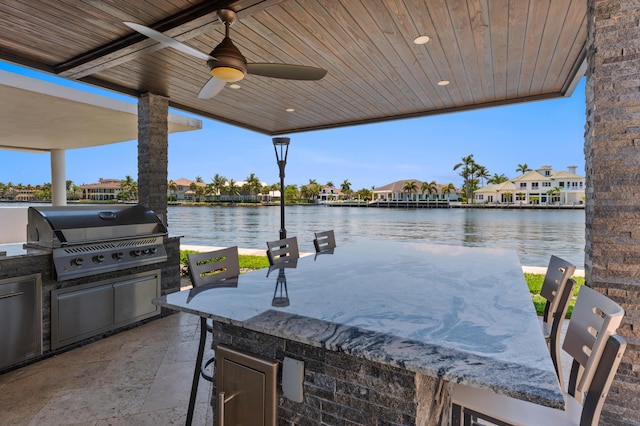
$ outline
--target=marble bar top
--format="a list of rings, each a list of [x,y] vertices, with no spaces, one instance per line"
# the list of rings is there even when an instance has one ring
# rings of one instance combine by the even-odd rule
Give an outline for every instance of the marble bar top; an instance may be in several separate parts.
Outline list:
[[[155,304],[302,343],[348,354],[454,382],[487,389],[517,398],[556,408],[564,408],[564,399],[538,321],[516,252],[512,250],[384,241],[365,241],[337,247],[332,253],[305,257],[287,268],[253,271],[215,286],[197,288],[167,295],[155,300]]]

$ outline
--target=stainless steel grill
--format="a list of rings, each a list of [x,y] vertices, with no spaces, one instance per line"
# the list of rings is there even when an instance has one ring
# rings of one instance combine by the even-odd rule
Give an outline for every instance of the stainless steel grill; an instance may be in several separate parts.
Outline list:
[[[54,207],[29,207],[28,212],[27,237],[26,249],[45,250],[52,252],[57,281],[63,280],[166,261],[167,257],[164,240],[168,232],[162,222],[153,211],[141,205],[131,206],[76,206]]]

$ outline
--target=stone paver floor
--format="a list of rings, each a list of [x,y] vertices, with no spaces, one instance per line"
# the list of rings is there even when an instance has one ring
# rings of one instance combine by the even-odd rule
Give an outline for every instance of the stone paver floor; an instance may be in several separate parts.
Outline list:
[[[0,375],[0,425],[90,425],[95,426],[154,425],[184,425],[199,337],[199,318],[193,315],[177,313],[145,324],[10,372]],[[211,384],[201,378],[193,425],[213,424],[209,399]]]

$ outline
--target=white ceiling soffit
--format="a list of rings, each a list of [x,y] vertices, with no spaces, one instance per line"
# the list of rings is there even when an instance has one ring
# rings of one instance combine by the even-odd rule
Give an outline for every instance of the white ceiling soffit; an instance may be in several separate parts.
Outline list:
[[[109,144],[138,139],[138,127],[137,104],[131,103],[36,79],[0,70],[0,149],[16,150],[31,152],[45,152],[55,149],[72,149]],[[197,130],[202,128],[201,120],[169,113],[168,126],[169,133]]]

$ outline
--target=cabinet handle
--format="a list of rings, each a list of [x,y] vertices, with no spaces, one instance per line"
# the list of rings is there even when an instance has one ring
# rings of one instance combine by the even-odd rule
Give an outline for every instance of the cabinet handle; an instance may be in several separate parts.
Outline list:
[[[230,396],[227,398],[225,398],[225,392],[223,391],[218,394],[218,404],[217,411],[218,409],[219,419],[220,419],[218,425],[220,426],[224,426],[225,408],[225,404],[231,400],[235,397],[235,394]]]
[[[19,296],[23,294],[23,292],[19,292],[15,293],[12,293],[4,295],[0,295],[0,299],[4,299],[12,297]]]

